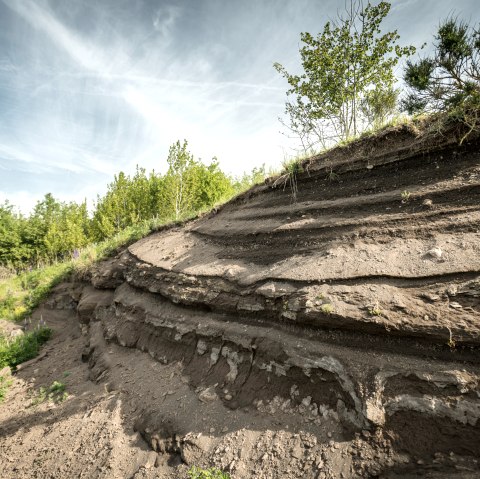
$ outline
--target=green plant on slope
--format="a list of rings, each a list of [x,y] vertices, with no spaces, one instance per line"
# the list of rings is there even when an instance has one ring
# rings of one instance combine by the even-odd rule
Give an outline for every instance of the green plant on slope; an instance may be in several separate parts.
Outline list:
[[[11,377],[7,376],[1,376],[0,374],[0,403],[2,403],[5,399],[8,389],[12,383],[12,381]]]
[[[287,183],[290,187],[293,200],[295,202],[297,198],[298,189],[297,176],[304,171],[302,164],[302,158],[296,158],[289,160],[285,160],[282,164],[283,169],[280,175],[273,184],[273,188],[279,185],[283,185],[285,190]]]
[[[220,470],[216,468],[202,469],[192,465],[188,472],[188,477],[191,479],[230,479],[230,475],[227,473]]]
[[[330,314],[333,313],[334,309],[333,305],[330,303],[324,303],[326,304],[322,304],[320,309],[321,309],[322,312],[326,314]]]
[[[383,313],[381,309],[378,301],[376,301],[374,305],[368,308],[368,312],[370,316],[383,316]]]
[[[64,401],[68,398],[68,394],[66,391],[66,386],[63,382],[55,381],[48,387],[41,387],[38,392],[35,396],[32,401],[32,405],[37,405],[44,402],[48,401],[52,401],[56,404],[60,403]]]
[[[44,326],[33,331],[28,332],[21,336],[18,336],[10,340],[0,335],[0,369],[1,369],[7,366],[13,369],[18,365],[37,356],[41,345],[45,343],[50,337],[52,333],[51,329]]]
[[[405,190],[401,193],[402,203],[406,203],[410,200],[411,196],[411,193],[407,190]]]

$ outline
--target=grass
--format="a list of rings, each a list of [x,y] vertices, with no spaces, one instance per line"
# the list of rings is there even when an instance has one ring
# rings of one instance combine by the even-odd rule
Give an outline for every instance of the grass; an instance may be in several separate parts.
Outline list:
[[[203,469],[195,466],[192,466],[189,470],[187,474],[190,479],[230,479],[231,476],[227,473],[220,470],[216,468]]]
[[[298,157],[288,160],[284,160],[282,164],[282,172],[272,185],[275,187],[278,185],[283,185],[284,189],[286,188],[287,184],[289,185],[291,190],[293,200],[295,203],[296,199],[298,190],[297,181],[297,176],[304,171],[302,164],[305,158],[306,157]]]
[[[41,387],[38,392],[33,399],[31,405],[34,406],[42,403],[47,401],[51,401],[56,404],[60,403],[64,401],[68,398],[68,394],[66,391],[66,385],[59,381],[54,381],[48,388]]]
[[[12,383],[12,380],[10,376],[5,375],[0,375],[0,403],[2,403],[5,399],[8,389]]]
[[[0,369],[7,367],[14,369],[20,364],[37,356],[40,348],[51,336],[52,330],[46,327],[42,327],[29,332],[28,332],[21,336],[18,336],[10,340],[0,335]]]

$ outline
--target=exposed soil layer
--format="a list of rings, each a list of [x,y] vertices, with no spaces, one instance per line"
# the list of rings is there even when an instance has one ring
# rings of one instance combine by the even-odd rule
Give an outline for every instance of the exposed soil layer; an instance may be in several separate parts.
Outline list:
[[[480,478],[480,354],[480,139],[473,134],[460,146],[456,129],[433,135],[402,127],[333,151],[303,163],[303,172],[295,178],[296,198],[292,199],[292,177],[282,176],[258,186],[209,215],[180,227],[165,229],[147,237],[67,283],[60,284],[36,316],[44,318],[57,331],[44,356],[19,370],[5,404],[0,407],[0,477],[55,477],[184,478],[190,465],[220,467],[236,478]],[[60,404],[45,403],[28,407],[27,392],[52,383],[64,372],[69,398]]]

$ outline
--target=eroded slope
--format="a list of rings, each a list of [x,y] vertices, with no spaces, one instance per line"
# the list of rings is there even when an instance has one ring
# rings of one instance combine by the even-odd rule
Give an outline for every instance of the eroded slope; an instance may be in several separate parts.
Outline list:
[[[480,139],[473,134],[460,146],[455,128],[437,135],[417,133],[404,126],[306,161],[296,180],[298,191],[294,202],[289,177],[280,177],[256,187],[204,218],[152,234],[92,269],[84,278],[58,286],[47,307],[55,309],[75,308],[86,343],[82,358],[89,364],[90,377],[122,401],[126,429],[138,431],[158,459],[138,468],[132,477],[184,477],[187,466],[214,464],[229,471],[234,478],[290,478],[443,477],[470,478],[479,476],[480,428],[479,342],[480,338]],[[119,478],[127,469],[116,469]]]

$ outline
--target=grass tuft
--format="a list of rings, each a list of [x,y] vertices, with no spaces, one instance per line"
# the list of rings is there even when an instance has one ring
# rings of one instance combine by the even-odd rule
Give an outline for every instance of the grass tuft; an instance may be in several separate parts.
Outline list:
[[[55,381],[48,387],[41,387],[36,395],[33,399],[31,405],[34,406],[42,403],[47,401],[51,401],[56,404],[60,403],[64,401],[68,398],[68,394],[66,391],[66,386],[63,382]]]
[[[0,403],[2,403],[5,399],[8,389],[12,383],[12,379],[11,379],[10,375],[0,375]]]
[[[46,327],[42,327],[33,331],[28,332],[21,336],[18,336],[10,340],[0,335],[0,370],[7,366],[13,369],[20,364],[37,356],[40,348],[51,336],[52,330]]]

